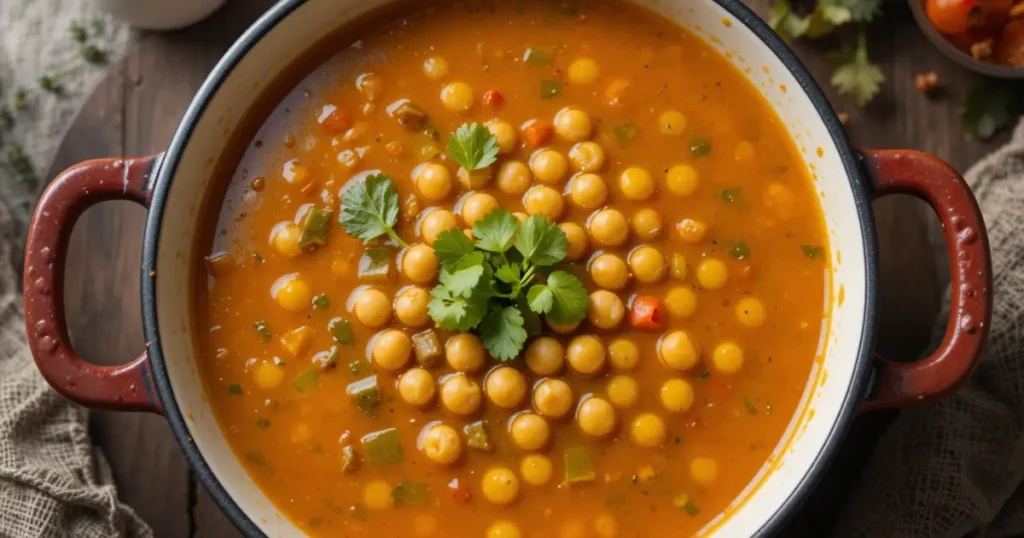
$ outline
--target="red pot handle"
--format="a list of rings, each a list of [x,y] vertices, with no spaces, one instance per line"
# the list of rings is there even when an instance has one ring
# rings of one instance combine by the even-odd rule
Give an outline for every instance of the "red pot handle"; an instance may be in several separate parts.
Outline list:
[[[906,406],[939,396],[952,389],[972,373],[981,355],[988,336],[992,312],[992,273],[988,240],[982,215],[970,188],[959,173],[942,160],[921,152],[905,150],[861,150],[863,159],[871,177],[876,197],[894,193],[911,194],[929,203],[936,212],[943,227],[951,264],[951,312],[945,335],[938,349],[928,357],[915,362],[892,362],[875,354],[876,381],[870,395],[861,405],[861,411]]]
[[[53,180],[39,200],[28,232],[24,273],[24,306],[27,338],[38,369],[53,388],[74,402],[93,408],[120,410],[145,411],[162,414],[163,410],[155,391],[147,352],[128,364],[116,366],[99,366],[87,362],[75,354],[68,337],[63,299],[63,281],[69,237],[76,220],[90,206],[109,200],[130,200],[148,208],[150,200],[150,178],[159,165],[162,154],[133,159],[102,159],[83,162],[66,170]]]

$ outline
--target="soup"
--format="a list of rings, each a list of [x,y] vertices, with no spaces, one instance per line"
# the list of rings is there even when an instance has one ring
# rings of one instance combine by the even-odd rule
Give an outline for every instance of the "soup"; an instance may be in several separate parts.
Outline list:
[[[801,401],[827,320],[827,247],[823,219],[805,166],[779,119],[741,73],[699,39],[645,10],[617,2],[565,3],[522,1],[421,3],[371,18],[281,102],[247,145],[219,207],[212,207],[196,280],[197,351],[207,396],[227,439],[257,484],[285,515],[311,536],[532,536],[536,537],[692,535],[728,509],[771,457]]]

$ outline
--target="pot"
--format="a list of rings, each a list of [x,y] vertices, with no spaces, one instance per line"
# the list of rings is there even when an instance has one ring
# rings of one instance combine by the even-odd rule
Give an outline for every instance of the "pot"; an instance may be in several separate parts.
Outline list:
[[[234,523],[248,536],[301,534],[263,495],[230,449],[205,399],[197,370],[190,311],[190,268],[198,266],[194,244],[204,203],[218,203],[209,176],[212,166],[229,148],[229,133],[242,127],[250,110],[275,83],[266,66],[288,66],[337,29],[385,0],[283,0],[257,21],[229,50],[201,87],[165,153],[139,158],[94,160],[75,165],[56,178],[41,196],[28,236],[23,282],[28,339],[39,370],[52,386],[69,399],[89,407],[164,414],[197,476]],[[854,416],[864,411],[915,404],[944,394],[970,374],[981,353],[988,333],[992,302],[990,255],[982,216],[967,184],[951,167],[934,157],[914,151],[853,149],[821,90],[793,53],[766,24],[737,0],[666,1],[639,0],[710,43],[743,72],[773,107],[799,147],[813,175],[829,233],[832,279],[828,282],[832,314],[823,359],[815,365],[800,405],[774,455],[731,507],[704,530],[705,535],[757,536],[775,533],[809,493],[838,448]],[[67,243],[76,218],[88,207],[105,200],[130,200],[149,209],[143,249],[141,302],[147,346],[138,359],[122,366],[102,367],[84,362],[72,349],[66,332],[62,285]],[[913,363],[892,363],[873,353],[877,304],[877,249],[870,205],[873,198],[899,192],[921,197],[935,209],[943,225],[952,267],[952,307],[946,335],[936,353]]]

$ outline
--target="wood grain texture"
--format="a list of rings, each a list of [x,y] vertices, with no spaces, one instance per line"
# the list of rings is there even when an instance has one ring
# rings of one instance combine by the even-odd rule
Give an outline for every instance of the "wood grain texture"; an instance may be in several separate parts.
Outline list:
[[[238,34],[271,4],[271,0],[235,0],[205,22],[183,31],[160,34],[143,34],[124,60],[113,68],[73,123],[47,177],[82,159],[116,155],[134,155],[163,150],[202,79]],[[835,94],[828,82],[832,68],[822,53],[838,45],[836,40],[793,44],[838,111],[850,114],[849,134],[854,143],[868,147],[903,147],[928,151],[946,159],[961,171],[995,146],[995,142],[964,142],[958,113],[959,101],[973,77],[932,48],[923,38],[901,1],[890,3],[884,20],[870,28],[871,55],[881,63],[888,78],[883,94],[865,109],[856,109],[849,100]],[[132,204],[108,202],[85,213],[72,236],[65,294],[73,343],[83,357],[101,364],[121,363],[135,357],[143,346],[139,308],[139,260],[144,211]],[[121,497],[138,511],[160,537],[228,538],[239,535],[200,485],[194,481],[168,427],[160,417],[98,412],[92,414],[94,441],[104,449],[113,466]],[[880,252],[880,280],[879,349],[893,359],[914,359],[926,345],[938,306],[939,291],[947,272],[933,262],[943,250],[937,222],[923,204],[908,197],[889,197],[874,203]],[[881,413],[859,419],[821,487],[783,534],[789,536],[821,535],[828,529],[880,432],[894,415]],[[913,89],[914,73],[935,70],[946,90],[936,98],[923,97]],[[765,13],[772,0],[748,0],[759,13]]]

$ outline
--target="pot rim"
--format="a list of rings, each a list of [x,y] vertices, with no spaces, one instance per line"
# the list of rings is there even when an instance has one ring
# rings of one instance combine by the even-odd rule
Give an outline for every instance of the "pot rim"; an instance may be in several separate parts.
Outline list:
[[[153,180],[151,201],[143,240],[141,292],[143,327],[155,386],[167,420],[191,468],[216,503],[238,529],[247,537],[267,538],[255,521],[238,506],[214,474],[199,448],[192,440],[184,415],[178,405],[167,371],[159,336],[155,280],[146,276],[156,270],[164,208],[180,158],[208,104],[237,65],[259,41],[307,0],[280,0],[250,26],[232,45],[207,76],[182,118]],[[877,247],[869,194],[858,154],[851,145],[841,124],[823,92],[807,69],[785,42],[752,10],[738,0],[706,0],[716,3],[759,38],[786,67],[809,99],[836,147],[851,187],[860,227],[865,264],[865,305],[856,364],[838,416],[810,467],[776,511],[766,518],[754,536],[759,537],[775,535],[810,495],[833,459],[866,392],[876,329],[877,285]]]

